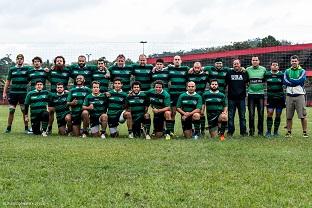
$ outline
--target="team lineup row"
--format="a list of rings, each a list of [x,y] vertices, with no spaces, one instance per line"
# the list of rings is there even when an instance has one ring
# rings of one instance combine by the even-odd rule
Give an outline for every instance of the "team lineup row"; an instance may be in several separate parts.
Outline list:
[[[114,65],[108,68],[104,60],[99,59],[97,66],[86,65],[86,57],[78,56],[78,65],[66,66],[64,57],[58,55],[54,60],[54,66],[50,69],[41,68],[42,60],[38,56],[33,59],[33,67],[24,66],[24,56],[19,54],[16,60],[17,66],[10,68],[2,97],[9,100],[9,114],[6,132],[10,133],[16,105],[20,104],[24,116],[25,130],[28,130],[28,110],[30,106],[32,129],[34,134],[46,134],[51,131],[55,112],[58,123],[60,135],[70,132],[79,137],[81,122],[83,123],[82,136],[84,137],[90,132],[93,136],[100,135],[104,138],[107,124],[109,125],[110,135],[114,137],[118,136],[117,125],[126,119],[130,138],[140,136],[142,132],[146,138],[150,138],[151,117],[147,112],[150,105],[153,111],[154,133],[157,137],[165,136],[170,139],[174,131],[176,110],[181,114],[183,133],[186,138],[197,138],[205,135],[205,124],[207,116],[209,132],[212,138],[220,134],[220,139],[224,140],[224,132],[228,124],[227,135],[232,136],[235,130],[234,120],[236,108],[238,110],[241,136],[247,135],[246,121],[245,117],[246,109],[245,99],[248,94],[249,128],[249,135],[253,136],[255,132],[254,120],[256,107],[258,114],[258,135],[263,135],[264,106],[267,105],[267,127],[266,136],[270,137],[273,124],[273,114],[275,110],[274,129],[273,134],[278,135],[281,114],[286,102],[287,137],[291,137],[292,119],[296,110],[302,124],[303,136],[307,138],[307,120],[306,115],[304,82],[306,78],[305,71],[299,64],[299,59],[296,55],[291,57],[291,67],[284,72],[280,71],[277,62],[272,62],[270,71],[261,66],[258,56],[252,56],[251,66],[246,68],[241,67],[239,58],[234,60],[232,69],[223,66],[222,59],[216,59],[214,66],[201,67],[200,62],[195,62],[192,68],[184,67],[180,56],[174,56],[172,65],[165,67],[162,59],[156,60],[155,67],[147,64],[146,55],[139,55],[139,64],[127,66],[123,55],[118,56]],[[69,78],[73,79],[75,84],[68,93],[67,89]],[[50,91],[43,89],[47,80],[52,84]],[[32,88],[27,94],[27,86],[30,81]],[[113,87],[109,87],[111,82]],[[265,97],[265,87],[267,92]]]

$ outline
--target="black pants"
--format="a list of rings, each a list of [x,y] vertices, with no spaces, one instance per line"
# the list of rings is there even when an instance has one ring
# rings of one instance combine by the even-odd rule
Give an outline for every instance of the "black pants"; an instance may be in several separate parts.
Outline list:
[[[255,131],[255,126],[254,122],[255,116],[255,108],[257,108],[258,118],[258,133],[259,135],[263,135],[263,129],[264,111],[264,95],[248,95],[248,102],[249,120],[249,131],[250,135],[254,135]]]
[[[234,125],[236,109],[238,109],[239,120],[240,128],[240,135],[244,135],[247,133],[246,130],[246,123],[245,114],[246,110],[245,99],[240,99],[242,100],[228,100],[228,118],[228,133],[232,135],[233,134],[234,134],[235,129],[235,125]]]
[[[32,131],[33,129],[33,134],[38,135],[40,135],[42,133],[41,130],[41,123],[44,122],[45,122],[47,126],[47,124],[49,121],[49,113],[46,111],[42,113],[37,115],[37,116],[31,119]],[[45,128],[44,130],[46,130]]]

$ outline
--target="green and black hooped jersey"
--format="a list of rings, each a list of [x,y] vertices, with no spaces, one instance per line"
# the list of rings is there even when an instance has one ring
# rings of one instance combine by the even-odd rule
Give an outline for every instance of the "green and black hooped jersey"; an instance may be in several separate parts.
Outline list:
[[[183,92],[185,92],[186,86],[187,78],[189,67],[185,66],[176,67],[172,66],[169,66],[168,69],[169,74],[168,81],[170,82],[169,93],[171,95],[175,95],[179,96]]]
[[[188,74],[188,81],[193,81],[196,85],[196,92],[201,95],[204,93],[206,86],[208,82],[208,73],[207,73],[203,71],[199,73],[196,73]]]
[[[72,65],[71,67],[70,65],[71,73],[71,77],[74,81],[75,86],[76,85],[76,81],[75,80],[78,75],[80,75],[84,76],[85,80],[84,85],[90,88],[91,88],[92,76],[93,72],[98,69],[97,68],[95,65],[86,65],[82,68],[78,65]]]
[[[152,84],[157,80],[161,80],[164,84],[163,89],[167,91],[168,91],[168,79],[169,73],[167,68],[163,68],[162,70],[156,71],[151,73],[151,80]]]
[[[86,97],[84,101],[83,106],[88,106],[91,104],[93,104],[94,109],[90,110],[89,111],[91,117],[95,117],[97,118],[101,116],[103,114],[107,112],[108,99],[107,98],[105,94],[101,93],[97,95],[95,95],[91,93]]]
[[[49,103],[49,107],[54,107],[55,109],[57,121],[58,120],[64,119],[67,114],[70,114],[70,110],[68,105],[67,104],[67,98],[69,93],[67,92],[63,92],[62,94],[54,93],[52,93],[50,102]]]
[[[131,80],[131,76],[133,72],[132,68],[131,66],[119,67],[116,65],[112,66],[109,69],[111,77],[111,81],[113,82],[114,78],[118,77],[121,78],[122,82],[123,85],[122,90],[127,93],[131,90],[130,84]]]
[[[80,87],[76,86],[69,91],[68,99],[67,97],[67,102],[71,102],[75,99],[77,99],[78,102],[77,105],[73,106],[70,106],[71,110],[71,113],[73,117],[78,117],[80,116],[82,112],[82,108],[85,97],[91,93],[91,89],[85,86]]]
[[[225,93],[226,81],[226,75],[227,73],[230,69],[226,67],[222,67],[221,69],[217,69],[217,68],[210,66],[208,66],[204,68],[204,71],[208,72],[209,84],[211,80],[216,79],[218,82],[218,89],[223,93]]]
[[[35,88],[36,83],[37,81],[41,81],[43,84],[45,89],[46,80],[48,79],[48,74],[43,68],[37,69],[33,68],[28,71],[28,81],[30,82],[31,86],[31,90],[34,90]]]
[[[28,91],[25,101],[25,105],[31,106],[30,107],[31,118],[32,120],[34,119],[39,115],[44,112],[48,110],[48,103],[50,102],[51,96],[49,91],[45,90],[37,91],[38,90],[34,90],[29,92]]]
[[[152,108],[159,109],[165,108],[166,107],[170,107],[170,97],[169,93],[165,90],[164,89],[161,93],[157,93],[155,89],[151,89],[145,93],[147,94],[147,95],[149,99],[149,102]]]
[[[130,111],[134,122],[138,121],[140,118],[144,117],[144,115],[148,106],[149,106],[149,100],[147,96],[144,92],[139,92],[138,94],[130,93],[132,94],[128,95],[126,102],[127,107]]]
[[[50,72],[48,74],[48,80],[50,81],[51,85],[51,92],[55,92],[56,94],[56,88],[57,83],[63,83],[64,89],[67,90],[68,88],[68,82],[71,75],[70,73],[70,69],[66,67],[62,70],[54,70],[56,69],[50,70]]]
[[[264,76],[264,78],[267,84],[267,96],[269,99],[272,98],[283,98],[285,95],[283,85],[283,79],[284,75],[283,72],[279,71],[276,73],[272,73],[272,71],[267,71]]]
[[[253,66],[247,67],[246,72],[247,70],[249,83],[248,90],[248,94],[260,95],[264,95],[265,84],[264,77],[265,72],[266,74],[266,70],[264,67],[260,66],[259,66],[255,68]]]
[[[202,98],[199,94],[195,92],[194,94],[190,94],[187,92],[184,93],[179,96],[179,97],[176,108],[180,108],[185,112],[191,112],[196,109],[199,109],[199,111],[202,107]]]
[[[93,72],[92,77],[92,81],[98,81],[100,84],[100,92],[103,93],[108,91],[109,81],[110,78],[107,78],[105,77],[108,71],[107,70],[99,71],[101,70],[97,70]]]
[[[202,96],[204,106],[205,104],[206,106],[206,111],[209,116],[209,114],[216,115],[214,114],[219,114],[223,111],[224,107],[227,107],[227,99],[224,93],[223,93],[219,91],[213,92],[210,89],[209,91],[205,91],[205,92]]]
[[[28,79],[28,73],[31,69],[31,67],[29,66],[25,66],[17,67],[19,66],[15,66],[10,68],[8,73],[7,80],[10,80],[11,82],[10,89],[9,93],[25,94],[27,93]]]
[[[135,81],[139,81],[141,84],[141,91],[146,91],[150,89],[151,87],[151,72],[153,68],[153,65],[148,64],[144,66],[142,66],[138,64],[133,64],[135,65],[132,65],[133,70],[133,74],[135,77]]]
[[[126,103],[127,93],[123,92],[122,90],[118,92],[114,90],[110,90],[112,91],[109,91],[110,96],[108,98],[108,108],[107,113],[109,117],[114,117],[121,113],[126,107]]]

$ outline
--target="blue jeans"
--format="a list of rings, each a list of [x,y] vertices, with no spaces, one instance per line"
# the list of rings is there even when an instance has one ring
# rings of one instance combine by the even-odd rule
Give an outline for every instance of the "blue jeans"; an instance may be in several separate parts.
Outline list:
[[[247,134],[246,129],[246,117],[245,119],[246,108],[245,99],[240,99],[242,100],[228,100],[228,114],[229,119],[228,124],[228,134],[229,134],[233,135],[235,130],[235,125],[234,125],[236,109],[238,110],[239,119],[240,129],[240,135],[245,135]]]
[[[258,135],[263,135],[263,129],[264,111],[264,95],[249,95],[248,98],[248,102],[249,120],[249,131],[250,135],[254,135],[255,131],[255,126],[254,122],[255,116],[255,109],[257,106],[258,120]]]

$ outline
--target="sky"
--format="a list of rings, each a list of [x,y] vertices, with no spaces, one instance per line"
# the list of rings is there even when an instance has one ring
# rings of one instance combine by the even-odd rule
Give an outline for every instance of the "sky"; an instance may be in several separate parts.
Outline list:
[[[186,50],[216,46],[272,35],[279,40],[286,40],[296,43],[312,43],[312,28],[311,15],[312,1],[304,0],[291,1],[287,0],[238,0],[234,1],[230,0],[159,0],[155,1],[137,0],[51,0],[0,0],[0,58],[11,54],[11,58],[15,58],[16,54],[23,52],[28,62],[35,56],[41,56],[44,60],[51,59],[58,55],[64,55],[68,62],[75,61],[80,54],[91,54],[89,59],[96,59],[103,56],[112,61],[117,55],[122,53],[133,60],[137,60],[139,55],[143,50],[143,45],[139,41],[148,41],[144,46],[145,54],[160,53],[164,51],[171,51]]]

